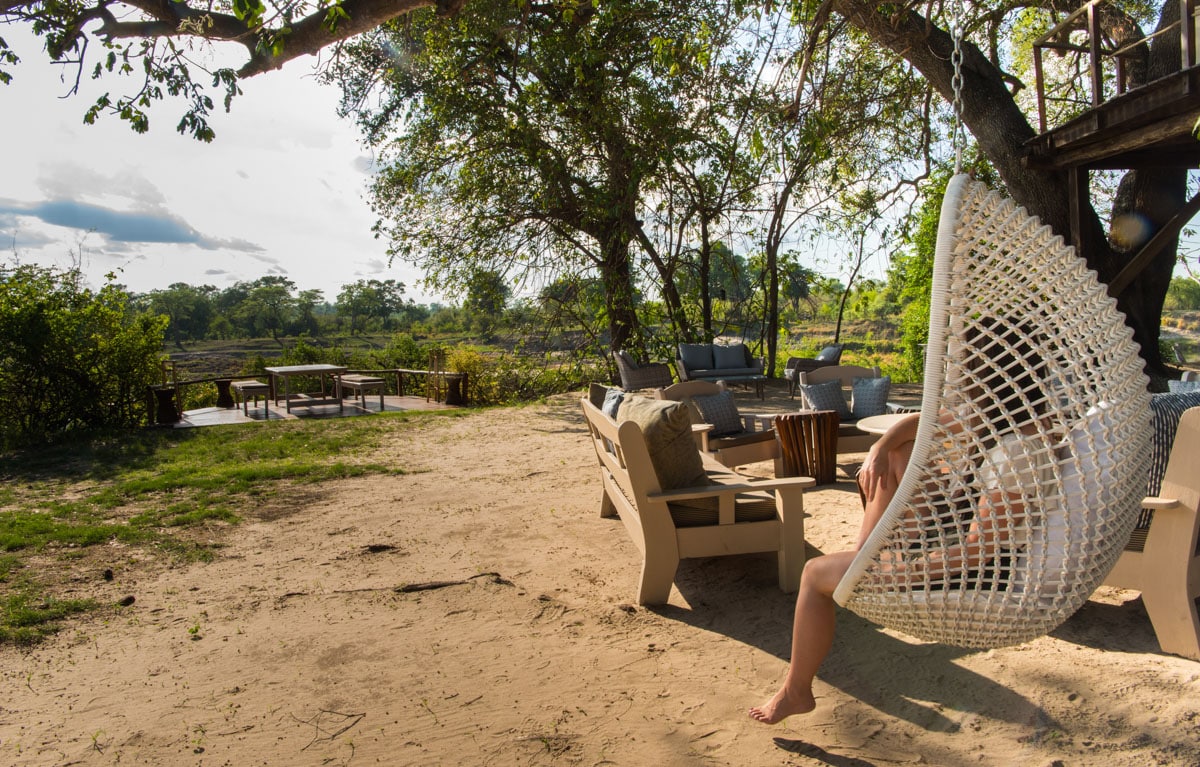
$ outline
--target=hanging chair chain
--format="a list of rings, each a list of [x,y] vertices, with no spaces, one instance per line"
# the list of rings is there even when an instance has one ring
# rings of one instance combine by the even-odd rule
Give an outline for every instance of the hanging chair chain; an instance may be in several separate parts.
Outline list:
[[[963,81],[962,76],[962,43],[961,8],[956,7],[951,12],[950,21],[953,44],[953,50],[951,58],[953,69],[952,83],[953,97],[954,123],[952,135],[952,145],[955,151],[955,175],[961,172],[963,146],[965,139],[962,116],[963,111],[962,96]]]

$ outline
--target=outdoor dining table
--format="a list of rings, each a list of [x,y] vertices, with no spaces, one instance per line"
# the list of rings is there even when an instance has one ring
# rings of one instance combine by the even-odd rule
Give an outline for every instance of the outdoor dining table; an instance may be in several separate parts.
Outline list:
[[[291,412],[294,396],[300,405],[307,406],[330,404],[337,404],[340,412],[343,407],[340,378],[348,369],[344,366],[325,364],[309,364],[305,365],[276,366],[263,368],[271,376],[272,394],[277,406],[281,382],[287,412]],[[314,376],[320,379],[321,389],[319,398],[300,393],[293,395],[290,391],[290,379],[299,376]],[[327,382],[330,384],[327,391]]]

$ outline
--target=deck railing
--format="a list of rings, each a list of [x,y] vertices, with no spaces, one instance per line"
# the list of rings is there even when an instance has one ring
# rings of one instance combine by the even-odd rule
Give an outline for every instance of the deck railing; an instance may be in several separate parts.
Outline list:
[[[1118,44],[1106,36],[1101,24],[1102,6],[1106,0],[1092,0],[1065,18],[1048,32],[1035,40],[1032,47],[1039,117],[1039,132],[1045,133],[1047,129],[1046,102],[1047,98],[1043,70],[1043,51],[1048,49],[1062,53],[1073,52],[1088,56],[1088,66],[1082,71],[1089,77],[1092,107],[1098,107],[1107,100],[1105,89],[1106,66],[1110,67],[1117,96],[1129,89],[1128,60],[1140,56],[1138,49],[1155,38],[1179,28],[1180,34],[1182,68],[1187,69],[1197,65],[1197,26],[1196,21],[1198,0],[1180,0],[1180,20],[1147,36]]]

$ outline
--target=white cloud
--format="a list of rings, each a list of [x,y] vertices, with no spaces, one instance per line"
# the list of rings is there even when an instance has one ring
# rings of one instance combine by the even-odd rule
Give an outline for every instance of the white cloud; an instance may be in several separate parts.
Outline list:
[[[387,266],[386,244],[370,231],[375,219],[365,198],[373,162],[360,143],[353,122],[336,118],[338,91],[311,78],[312,60],[291,62],[285,69],[246,80],[228,115],[220,107],[210,120],[218,137],[209,145],[175,133],[174,125],[184,106],[177,102],[157,103],[151,109],[151,132],[138,136],[119,120],[107,115],[92,126],[82,125],[82,115],[98,93],[133,87],[132,81],[82,82],[80,96],[60,100],[67,88],[31,33],[19,25],[7,25],[3,37],[22,58],[9,85],[0,88],[0,111],[22,118],[0,120],[0,146],[8,147],[3,170],[5,199],[0,201],[0,245],[29,262],[69,266],[86,249],[85,269],[94,284],[119,263],[119,281],[136,291],[158,290],[176,282],[251,281],[267,274],[286,274],[301,289],[318,288],[333,296],[364,267],[373,276],[415,285],[419,275],[406,265]],[[434,296],[414,295],[417,301],[434,301]]]

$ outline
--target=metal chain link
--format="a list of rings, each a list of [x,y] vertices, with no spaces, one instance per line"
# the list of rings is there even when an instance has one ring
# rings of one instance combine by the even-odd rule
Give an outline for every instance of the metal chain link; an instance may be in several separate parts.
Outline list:
[[[956,176],[961,170],[963,147],[965,143],[965,134],[962,117],[963,108],[962,97],[963,82],[962,75],[962,36],[961,19],[959,13],[960,9],[956,7],[951,12],[950,21],[953,44],[953,50],[951,59],[953,67],[952,85],[953,95],[954,125],[952,136],[952,145],[955,151],[955,172]]]

